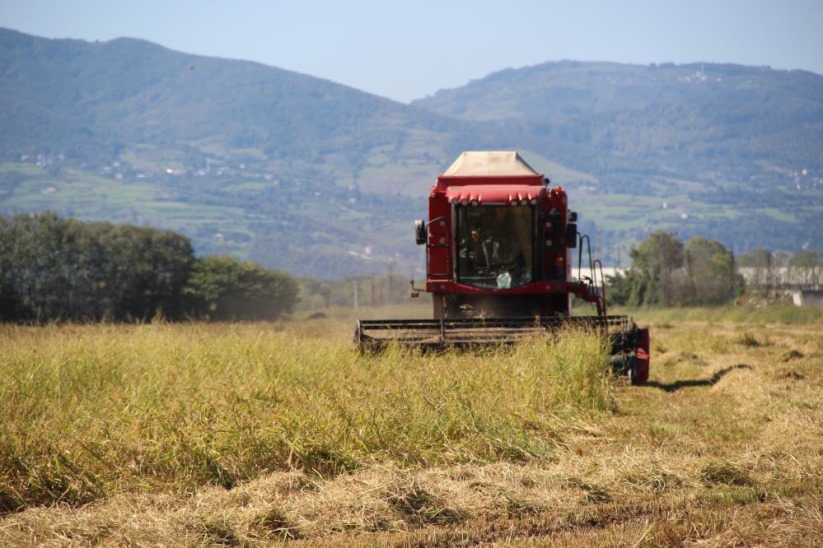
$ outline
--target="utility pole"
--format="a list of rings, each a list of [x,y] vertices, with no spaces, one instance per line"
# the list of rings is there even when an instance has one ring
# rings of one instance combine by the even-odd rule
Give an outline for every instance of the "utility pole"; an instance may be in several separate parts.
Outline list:
[[[390,304],[393,300],[393,295],[394,285],[393,281],[394,275],[394,270],[395,264],[393,260],[390,260],[387,264],[387,274],[388,278],[387,283],[387,300]]]

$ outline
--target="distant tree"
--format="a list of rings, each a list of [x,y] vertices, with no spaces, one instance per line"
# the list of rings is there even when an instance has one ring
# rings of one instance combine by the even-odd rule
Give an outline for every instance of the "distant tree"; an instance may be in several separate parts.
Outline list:
[[[110,277],[119,281],[114,288],[113,300],[117,319],[133,318],[147,320],[158,314],[171,319],[181,319],[183,315],[182,291],[189,277],[194,259],[192,247],[188,239],[181,235],[172,232],[120,224],[109,233],[108,251],[112,259],[110,266]]]
[[[737,295],[738,291],[743,285],[743,281],[737,272],[733,253],[718,241],[697,237],[687,241],[684,250],[684,267],[680,272],[680,276],[676,276],[676,291],[677,295],[676,302],[683,305],[719,305],[730,301]]]
[[[630,269],[622,273],[616,273],[612,276],[608,276],[606,281],[608,286],[606,294],[607,300],[609,305],[621,305],[638,306],[644,301],[645,293],[648,284],[643,283],[643,274],[638,270],[634,269]]]
[[[33,215],[18,215],[8,219],[0,218],[0,319],[7,321],[102,320],[149,320],[158,314],[171,319],[183,319],[182,289],[188,279],[194,257],[190,241],[182,235],[152,228],[104,223],[86,224],[74,219],[62,219],[52,212]]]
[[[711,305],[723,304],[734,298],[743,285],[742,277],[738,275],[733,253],[717,241],[700,238],[690,239],[685,245],[673,234],[660,231],[653,233],[645,240],[631,250],[632,266],[627,272],[610,278],[608,296],[611,303],[633,306],[674,306]]]
[[[770,295],[775,289],[779,289],[782,284],[797,285],[804,285],[812,287],[818,286],[823,275],[823,255],[813,250],[805,250],[790,254],[783,252],[777,252],[773,253],[765,249],[759,248],[740,256],[739,260],[740,266],[751,269],[747,277],[749,291],[758,294]]]
[[[78,239],[83,223],[62,219],[52,212],[33,215],[17,215],[4,224],[4,233],[2,238],[5,242],[2,249],[6,283],[10,284],[8,291],[16,296],[14,319],[45,321],[45,320],[71,317],[76,296],[74,271],[72,266],[78,253]]]
[[[772,255],[770,251],[762,248],[757,248],[747,253],[743,254],[738,257],[738,266],[754,268],[766,267],[772,262]]]
[[[0,217],[0,321],[12,321],[24,316],[24,306],[18,283],[19,281],[18,265],[13,254],[14,244],[14,238],[12,222],[4,217]]]
[[[788,263],[790,272],[789,277],[792,282],[810,287],[819,287],[823,278],[823,255],[814,251],[800,251],[793,254]]]
[[[632,270],[636,270],[629,299],[629,303],[633,305],[653,305],[668,306],[674,303],[673,272],[683,265],[683,245],[674,234],[662,231],[655,231],[644,241],[630,250],[630,256],[632,260]]]
[[[276,320],[292,312],[297,301],[298,285],[294,279],[282,271],[270,270],[250,262],[241,262],[227,256],[207,256],[195,262],[191,276],[184,291],[189,300],[189,311],[192,317],[220,321],[249,320]]]
[[[160,317],[170,320],[180,320],[190,317],[218,320],[275,320],[292,312],[298,298],[298,283],[285,272],[266,269],[254,263],[238,261],[232,258],[211,256],[195,261],[190,239],[177,233],[148,227],[102,223],[87,224],[74,219],[63,219],[52,212],[33,215],[19,215],[9,218],[0,217],[0,321],[41,322],[60,320],[77,320],[148,321]]]
[[[772,252],[763,248],[757,248],[740,256],[738,262],[741,267],[750,269],[750,273],[747,280],[749,292],[760,293],[764,292],[767,293],[775,286],[775,258]]]
[[[810,268],[814,268],[823,265],[823,254],[813,251],[798,251],[792,255],[788,262],[789,266],[793,267]]]

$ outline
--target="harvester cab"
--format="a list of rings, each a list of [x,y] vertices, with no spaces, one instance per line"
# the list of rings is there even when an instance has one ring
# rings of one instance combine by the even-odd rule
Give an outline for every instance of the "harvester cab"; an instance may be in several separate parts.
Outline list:
[[[510,344],[535,333],[570,325],[592,328],[609,337],[614,372],[627,374],[635,385],[647,381],[649,365],[649,334],[625,316],[607,315],[602,263],[592,259],[588,236],[577,233],[577,213],[569,209],[567,193],[529,166],[518,153],[510,151],[475,151],[462,153],[446,172],[439,176],[429,195],[429,219],[414,222],[416,243],[426,246],[426,292],[432,295],[432,320],[358,320],[354,339],[362,351],[376,350],[391,342],[425,348],[470,347],[492,344]],[[596,316],[572,316],[573,298],[595,305]]]

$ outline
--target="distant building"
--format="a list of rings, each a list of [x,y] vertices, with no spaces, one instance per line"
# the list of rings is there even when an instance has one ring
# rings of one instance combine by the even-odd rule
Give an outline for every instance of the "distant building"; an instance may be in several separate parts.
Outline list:
[[[796,306],[807,307],[823,307],[823,291],[819,290],[799,290],[797,291],[791,291],[790,293],[793,302]]]
[[[777,294],[789,295],[796,306],[823,306],[823,266],[813,267],[745,267],[739,268],[739,272],[744,278],[748,289],[760,290],[770,295]]]
[[[738,271],[744,278],[748,287],[779,290],[823,290],[823,267],[819,266],[811,267],[782,267],[740,267]]]
[[[629,268],[602,267],[603,277],[608,281],[609,278],[613,278],[617,275],[624,275]],[[579,279],[582,277],[591,277],[592,275],[587,265],[584,266],[579,272],[575,261],[572,271],[572,277]],[[596,274],[599,282],[600,271],[599,270]]]

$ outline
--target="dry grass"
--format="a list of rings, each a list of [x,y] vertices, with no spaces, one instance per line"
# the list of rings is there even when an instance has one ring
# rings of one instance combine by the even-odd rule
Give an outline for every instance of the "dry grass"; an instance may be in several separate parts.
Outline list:
[[[606,379],[591,367],[601,351],[597,342],[581,334],[530,344],[505,354],[426,356],[397,352],[379,357],[357,357],[351,350],[348,330],[333,320],[286,325],[2,328],[0,468],[0,503],[7,511],[0,519],[0,544],[266,544],[279,541],[313,545],[545,544],[562,545],[815,545],[823,535],[823,326],[664,319],[652,326],[653,366],[650,385],[634,387]]]

